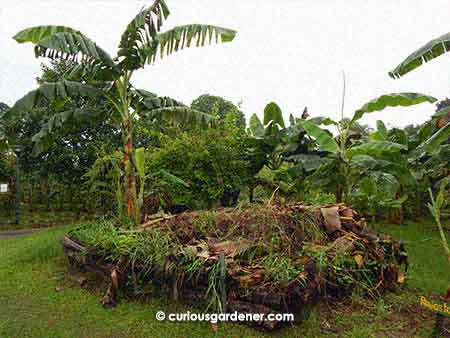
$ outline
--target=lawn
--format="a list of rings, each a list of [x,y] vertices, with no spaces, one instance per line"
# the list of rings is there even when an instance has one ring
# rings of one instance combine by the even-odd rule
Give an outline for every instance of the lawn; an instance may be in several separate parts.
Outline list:
[[[101,291],[84,290],[67,279],[65,260],[58,240],[71,227],[62,227],[43,230],[28,237],[0,241],[0,338],[7,338],[139,338],[159,337],[163,338],[200,337],[304,337],[308,338],[335,337],[353,338],[384,337],[428,337],[432,327],[433,315],[417,306],[418,296],[441,292],[447,288],[450,276],[437,234],[429,221],[408,222],[404,226],[378,225],[377,229],[394,234],[405,241],[410,255],[410,280],[406,289],[385,295],[381,300],[371,302],[356,296],[342,304],[321,304],[311,315],[308,322],[273,333],[264,333],[243,325],[233,324],[220,324],[218,332],[214,332],[209,323],[185,323],[159,322],[154,318],[157,311],[175,312],[195,310],[182,305],[172,306],[163,298],[154,298],[145,302],[122,301],[114,310],[105,310],[100,304]]]
[[[444,293],[450,286],[450,272],[448,263],[434,222],[430,219],[422,219],[417,221],[410,221],[403,225],[380,225],[374,226],[378,231],[388,233],[392,235],[396,238],[404,241],[407,247],[409,255],[409,286],[419,289],[425,292]],[[450,239],[450,233],[447,231],[447,239]],[[444,221],[445,225],[449,221]]]

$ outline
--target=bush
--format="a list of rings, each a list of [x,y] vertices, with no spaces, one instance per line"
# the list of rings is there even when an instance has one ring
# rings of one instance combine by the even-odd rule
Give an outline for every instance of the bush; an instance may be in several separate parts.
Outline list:
[[[172,198],[176,204],[184,204],[192,208],[210,208],[218,204],[227,206],[230,195],[237,196],[248,180],[248,164],[243,155],[245,151],[245,137],[242,131],[226,132],[222,130],[212,130],[183,133],[176,138],[171,138],[163,135],[161,142],[162,146],[148,153],[147,164],[148,162],[147,172],[151,173],[163,169],[187,183],[188,187],[172,184],[169,188]]]

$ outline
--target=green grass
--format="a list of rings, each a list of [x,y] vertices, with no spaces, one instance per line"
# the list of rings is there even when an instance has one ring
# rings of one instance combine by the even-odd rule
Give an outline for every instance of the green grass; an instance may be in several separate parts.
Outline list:
[[[232,324],[220,324],[216,334],[208,323],[176,323],[155,321],[155,314],[159,309],[168,312],[199,311],[182,305],[173,306],[164,298],[153,298],[147,302],[130,302],[122,300],[116,309],[106,310],[100,305],[101,291],[89,291],[70,283],[66,278],[65,260],[58,240],[70,227],[51,228],[27,237],[0,241],[0,338],[140,338],[159,337],[176,338],[237,337],[241,338],[262,337],[310,338],[341,337],[355,338],[370,337],[382,338],[389,337],[427,337],[431,331],[431,315],[424,311],[419,322],[413,325],[402,315],[404,307],[416,303],[418,295],[441,292],[446,286],[449,276],[442,251],[439,245],[437,232],[428,224],[410,223],[404,226],[378,226],[386,232],[395,234],[407,241],[411,263],[410,286],[420,290],[390,293],[376,303],[354,296],[351,302],[331,310],[325,305],[315,310],[306,322],[274,333],[263,333],[244,325]],[[415,320],[418,314],[414,313],[410,320]]]
[[[409,280],[408,284],[412,287],[427,292],[443,294],[450,286],[450,269],[440,239],[437,227],[431,219],[421,219],[423,220],[412,222],[410,221],[403,225],[378,225],[374,227],[379,231],[384,232],[404,241],[409,255],[409,269],[408,274]]]

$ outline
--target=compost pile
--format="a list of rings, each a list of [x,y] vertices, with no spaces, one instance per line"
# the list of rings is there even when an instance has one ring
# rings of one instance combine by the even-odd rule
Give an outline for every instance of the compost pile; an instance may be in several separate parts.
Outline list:
[[[63,243],[65,251],[71,262],[88,269],[99,272],[110,279],[110,285],[103,301],[104,305],[114,305],[118,290],[134,293],[166,290],[174,298],[197,304],[203,303],[209,312],[220,311],[253,313],[305,313],[323,298],[338,298],[350,295],[356,288],[370,296],[375,296],[404,282],[407,265],[407,255],[403,244],[387,236],[376,233],[368,228],[364,218],[355,211],[342,204],[315,207],[299,204],[285,205],[270,205],[220,209],[216,211],[189,212],[175,215],[148,219],[138,230],[118,230],[117,244],[101,242],[101,247],[90,240],[92,233],[83,236],[83,232],[93,232],[88,227],[77,229],[64,238]],[[262,321],[256,324],[268,329],[279,327],[283,323]],[[133,240],[127,249],[117,249],[130,235]]]

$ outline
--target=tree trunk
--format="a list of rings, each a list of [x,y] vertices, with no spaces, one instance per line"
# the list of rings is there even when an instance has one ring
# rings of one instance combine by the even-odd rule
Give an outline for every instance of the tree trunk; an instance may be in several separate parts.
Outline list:
[[[336,188],[336,195],[335,193],[336,199],[336,203],[341,203],[343,200],[343,186],[339,184]]]
[[[254,190],[255,188],[253,184],[251,184],[251,186],[250,184],[248,188],[249,190],[249,202],[252,203],[254,202]]]

